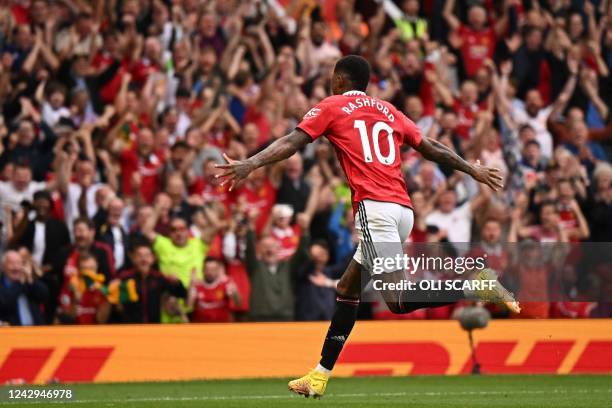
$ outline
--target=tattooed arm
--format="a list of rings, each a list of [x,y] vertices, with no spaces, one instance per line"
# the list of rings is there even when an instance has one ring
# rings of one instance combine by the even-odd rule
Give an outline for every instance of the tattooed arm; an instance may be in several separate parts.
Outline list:
[[[280,138],[258,153],[247,159],[242,161],[234,160],[224,154],[224,158],[229,162],[226,164],[219,164],[215,166],[226,171],[216,176],[218,178],[225,178],[221,185],[231,182],[229,190],[231,191],[239,181],[246,178],[251,172],[260,167],[287,159],[304,146],[311,141],[311,137],[300,129],[295,129],[289,134]]]
[[[479,182],[487,185],[494,190],[498,190],[503,187],[503,182],[499,169],[482,166],[478,163],[472,164],[466,161],[445,145],[434,139],[423,137],[422,142],[415,148],[425,159],[436,162],[439,164],[451,167],[456,170],[466,173]]]

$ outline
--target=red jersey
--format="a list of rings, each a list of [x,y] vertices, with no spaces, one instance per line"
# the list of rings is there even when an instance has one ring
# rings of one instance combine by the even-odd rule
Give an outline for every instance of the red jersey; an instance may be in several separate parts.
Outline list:
[[[468,77],[473,77],[478,69],[482,66],[483,62],[488,58],[492,58],[495,50],[496,38],[495,32],[492,28],[488,27],[482,30],[477,31],[467,26],[462,25],[458,31],[463,41],[461,48],[465,71]]]
[[[383,202],[390,202],[411,207],[411,203],[401,171],[400,145],[407,144],[415,148],[420,145],[422,138],[419,128],[409,119],[388,102],[371,97],[360,91],[352,91],[326,98],[309,111],[297,127],[309,135],[314,140],[324,134],[334,147],[352,192],[353,205],[366,199],[370,199]]]
[[[559,216],[560,222],[566,232],[568,232],[576,228],[579,226],[577,217],[574,212],[572,208],[567,205],[561,205],[559,212]],[[579,240],[575,238],[570,238],[570,242],[579,242]]]
[[[196,300],[191,321],[194,322],[229,322],[232,320],[231,311],[231,299],[228,293],[228,288],[229,278],[223,277],[212,283],[202,282],[197,282],[194,286],[196,293]]]
[[[117,71],[113,77],[111,78],[101,86],[99,93],[101,101],[105,104],[112,104],[121,87],[122,78],[126,70],[125,65],[123,62],[122,65]],[[113,55],[105,51],[101,51],[93,58],[92,67],[101,73],[113,63],[114,59]]]
[[[65,288],[60,295],[60,304],[62,308],[68,309],[73,306],[76,307],[76,323],[86,325],[97,324],[97,312],[100,306],[106,303],[106,297],[101,290],[94,288],[89,288],[84,291],[78,300],[74,292]]]
[[[299,240],[301,235],[301,229],[297,224],[292,226],[291,226],[284,229],[273,227],[270,232],[270,236],[278,243],[278,255],[281,260],[289,259],[295,252],[299,244]]]
[[[458,135],[464,140],[470,140],[470,131],[473,127],[475,123],[476,116],[480,109],[477,104],[469,105],[464,104],[459,100],[455,100],[453,104],[453,109],[457,116],[458,121],[455,130]]]
[[[261,185],[255,185],[249,182],[245,183],[236,190],[236,202],[239,203],[243,200],[245,200],[247,211],[251,211],[255,210],[257,212],[257,216],[255,220],[255,230],[257,234],[260,234],[268,220],[272,208],[276,202],[276,189],[268,179],[265,179]]]
[[[205,203],[214,202],[221,202],[225,207],[226,211],[229,211],[234,197],[232,192],[218,182],[208,180],[203,177],[198,177],[189,188],[189,193],[198,195],[202,197]]]
[[[144,200],[148,203],[152,203],[155,195],[160,190],[160,183],[159,176],[162,169],[163,160],[158,154],[154,153],[150,154],[148,158],[144,160],[140,157],[135,147],[133,148],[124,150],[121,154],[119,160],[121,168],[122,180],[122,190],[125,195],[133,195],[132,186],[132,174],[137,171],[140,173],[142,180],[140,189]]]

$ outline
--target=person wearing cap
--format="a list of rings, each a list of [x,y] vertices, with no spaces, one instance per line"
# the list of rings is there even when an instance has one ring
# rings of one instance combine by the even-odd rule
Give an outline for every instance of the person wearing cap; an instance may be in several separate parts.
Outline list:
[[[290,205],[284,204],[276,204],[272,209],[271,220],[270,236],[276,241],[279,247],[278,254],[279,258],[282,260],[288,259],[295,251],[298,245],[300,234],[300,229],[297,224],[291,225],[291,220],[294,213],[293,209]]]

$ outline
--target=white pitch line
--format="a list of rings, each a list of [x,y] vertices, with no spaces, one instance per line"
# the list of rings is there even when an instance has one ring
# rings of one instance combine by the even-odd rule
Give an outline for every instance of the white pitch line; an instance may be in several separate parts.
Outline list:
[[[347,398],[362,397],[417,397],[421,396],[432,397],[456,396],[479,395],[483,396],[500,395],[526,395],[549,394],[570,394],[577,393],[581,394],[592,393],[612,393],[612,389],[578,389],[574,390],[558,389],[554,389],[546,390],[542,389],[540,390],[519,390],[497,391],[457,391],[403,392],[359,393],[350,393],[326,394],[325,397]],[[79,404],[107,403],[109,404],[139,402],[174,402],[207,401],[248,400],[254,399],[258,400],[271,399],[289,399],[298,398],[299,396],[291,394],[275,394],[273,395],[250,395],[228,396],[198,396],[176,397],[157,397],[114,399],[62,400],[15,401],[7,402],[0,402],[0,405],[12,405],[16,403],[31,404],[52,404],[56,403]]]

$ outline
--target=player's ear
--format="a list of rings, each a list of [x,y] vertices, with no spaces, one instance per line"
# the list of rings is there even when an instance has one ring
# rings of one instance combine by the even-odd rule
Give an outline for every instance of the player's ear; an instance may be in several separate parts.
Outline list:
[[[330,86],[330,90],[332,95],[335,95],[338,88],[338,74],[335,72],[333,72],[331,77]]]
[[[332,94],[336,95],[342,93],[342,90],[345,89],[347,80],[346,75],[341,72],[333,72],[331,82],[331,88]]]

